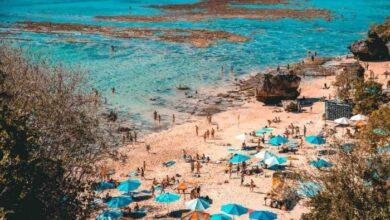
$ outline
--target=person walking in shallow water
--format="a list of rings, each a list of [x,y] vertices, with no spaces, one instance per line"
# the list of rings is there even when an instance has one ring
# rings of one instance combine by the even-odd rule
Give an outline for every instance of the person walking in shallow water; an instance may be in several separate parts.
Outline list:
[[[162,115],[158,114],[158,123],[160,126],[161,122],[161,116]]]

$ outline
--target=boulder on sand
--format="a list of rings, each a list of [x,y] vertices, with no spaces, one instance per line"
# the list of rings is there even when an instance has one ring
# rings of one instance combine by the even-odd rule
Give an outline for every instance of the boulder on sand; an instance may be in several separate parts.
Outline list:
[[[259,74],[242,83],[241,88],[243,90],[253,90],[253,93],[258,101],[260,101],[266,104],[278,104],[282,100],[295,100],[299,95],[298,89],[300,84],[301,78],[291,72],[289,73],[280,73],[276,75],[268,74]]]

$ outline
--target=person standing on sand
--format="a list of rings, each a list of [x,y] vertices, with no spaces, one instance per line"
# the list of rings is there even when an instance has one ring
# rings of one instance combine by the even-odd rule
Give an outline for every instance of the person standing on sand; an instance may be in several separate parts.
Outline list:
[[[139,169],[141,170],[141,176],[143,179],[145,174],[143,173],[145,172],[144,168]]]
[[[152,185],[150,190],[153,198],[155,197],[155,189],[154,185]]]
[[[213,127],[211,130],[211,138],[214,139],[215,131]]]
[[[306,137],[306,135],[307,129],[305,125],[304,124],[303,131],[303,136]]]
[[[149,154],[150,154],[151,146],[148,144],[146,144],[146,150],[148,153]]]
[[[197,161],[196,164],[196,173],[199,174],[200,174],[200,171],[201,165],[199,161]]]
[[[153,115],[154,121],[157,121],[158,114],[156,110],[153,112]]]
[[[245,184],[244,183],[245,174],[243,171],[241,174],[241,185]]]
[[[199,128],[196,124],[195,127],[196,136],[198,136]]]
[[[240,120],[240,112],[237,117],[237,125],[239,128]]]
[[[191,159],[190,164],[191,169],[191,173],[193,173],[195,168],[194,160]]]
[[[146,170],[146,161],[143,161],[143,169]]]
[[[175,124],[175,114],[173,114],[172,117],[172,124]]]
[[[207,136],[206,131],[203,136],[204,140],[204,142],[206,142]]]
[[[233,165],[232,163],[229,163],[229,178],[231,178],[232,171]]]
[[[206,132],[206,138],[209,139],[210,135],[210,131],[208,129]]]
[[[138,132],[134,131],[134,142],[137,142],[137,133]]]
[[[251,179],[250,184],[250,191],[253,192],[254,190],[255,185],[253,179]]]

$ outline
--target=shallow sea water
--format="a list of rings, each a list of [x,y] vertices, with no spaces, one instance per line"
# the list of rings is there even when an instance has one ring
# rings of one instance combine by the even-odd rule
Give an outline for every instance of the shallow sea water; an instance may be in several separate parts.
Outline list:
[[[342,55],[348,53],[347,46],[353,41],[362,38],[370,25],[384,20],[390,13],[390,0],[293,0],[287,5],[237,5],[233,7],[262,8],[292,8],[296,9],[317,8],[330,10],[335,19],[328,21],[321,19],[307,20],[287,19],[277,20],[215,19],[193,22],[183,21],[150,23],[136,22],[105,22],[94,20],[95,15],[158,15],[162,11],[148,7],[149,5],[164,4],[178,4],[196,2],[196,0],[90,0],[0,0],[0,31],[8,31],[13,23],[26,20],[77,23],[129,27],[144,27],[223,30],[249,37],[250,41],[243,43],[233,43],[221,41],[207,48],[198,48],[185,44],[135,39],[127,40],[76,33],[63,35],[55,35],[24,33],[6,37],[20,39],[17,44],[35,53],[70,67],[77,67],[88,72],[88,81],[106,96],[111,107],[126,115],[139,125],[146,127],[150,124],[150,116],[154,109],[164,109],[167,114],[172,107],[170,101],[179,95],[174,88],[180,84],[189,86],[194,89],[206,86],[217,87],[227,78],[221,79],[221,66],[225,66],[226,74],[232,66],[236,75],[241,76],[272,66],[294,62],[304,57],[308,50],[315,51],[324,56]],[[117,94],[111,95],[111,87],[116,87]],[[117,48],[114,54],[110,49],[112,44]],[[149,98],[157,98],[157,102],[152,102]]]

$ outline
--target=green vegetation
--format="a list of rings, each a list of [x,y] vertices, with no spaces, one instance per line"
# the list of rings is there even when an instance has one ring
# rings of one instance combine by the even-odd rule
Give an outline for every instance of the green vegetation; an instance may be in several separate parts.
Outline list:
[[[385,97],[382,90],[382,86],[381,84],[371,80],[365,82],[359,81],[355,81],[354,84],[354,91],[353,95],[354,111],[355,113],[359,113],[367,115],[369,114],[380,107],[385,101]]]
[[[52,67],[43,62],[32,62],[24,58],[21,51],[12,49],[6,46],[0,46],[0,53],[0,187],[0,218],[13,219],[74,219],[87,217],[93,210],[91,201],[93,197],[91,185],[97,174],[95,163],[108,153],[111,144],[110,131],[104,128],[97,112],[99,101],[98,95],[85,93],[85,85],[79,73],[64,70],[60,67]]]

